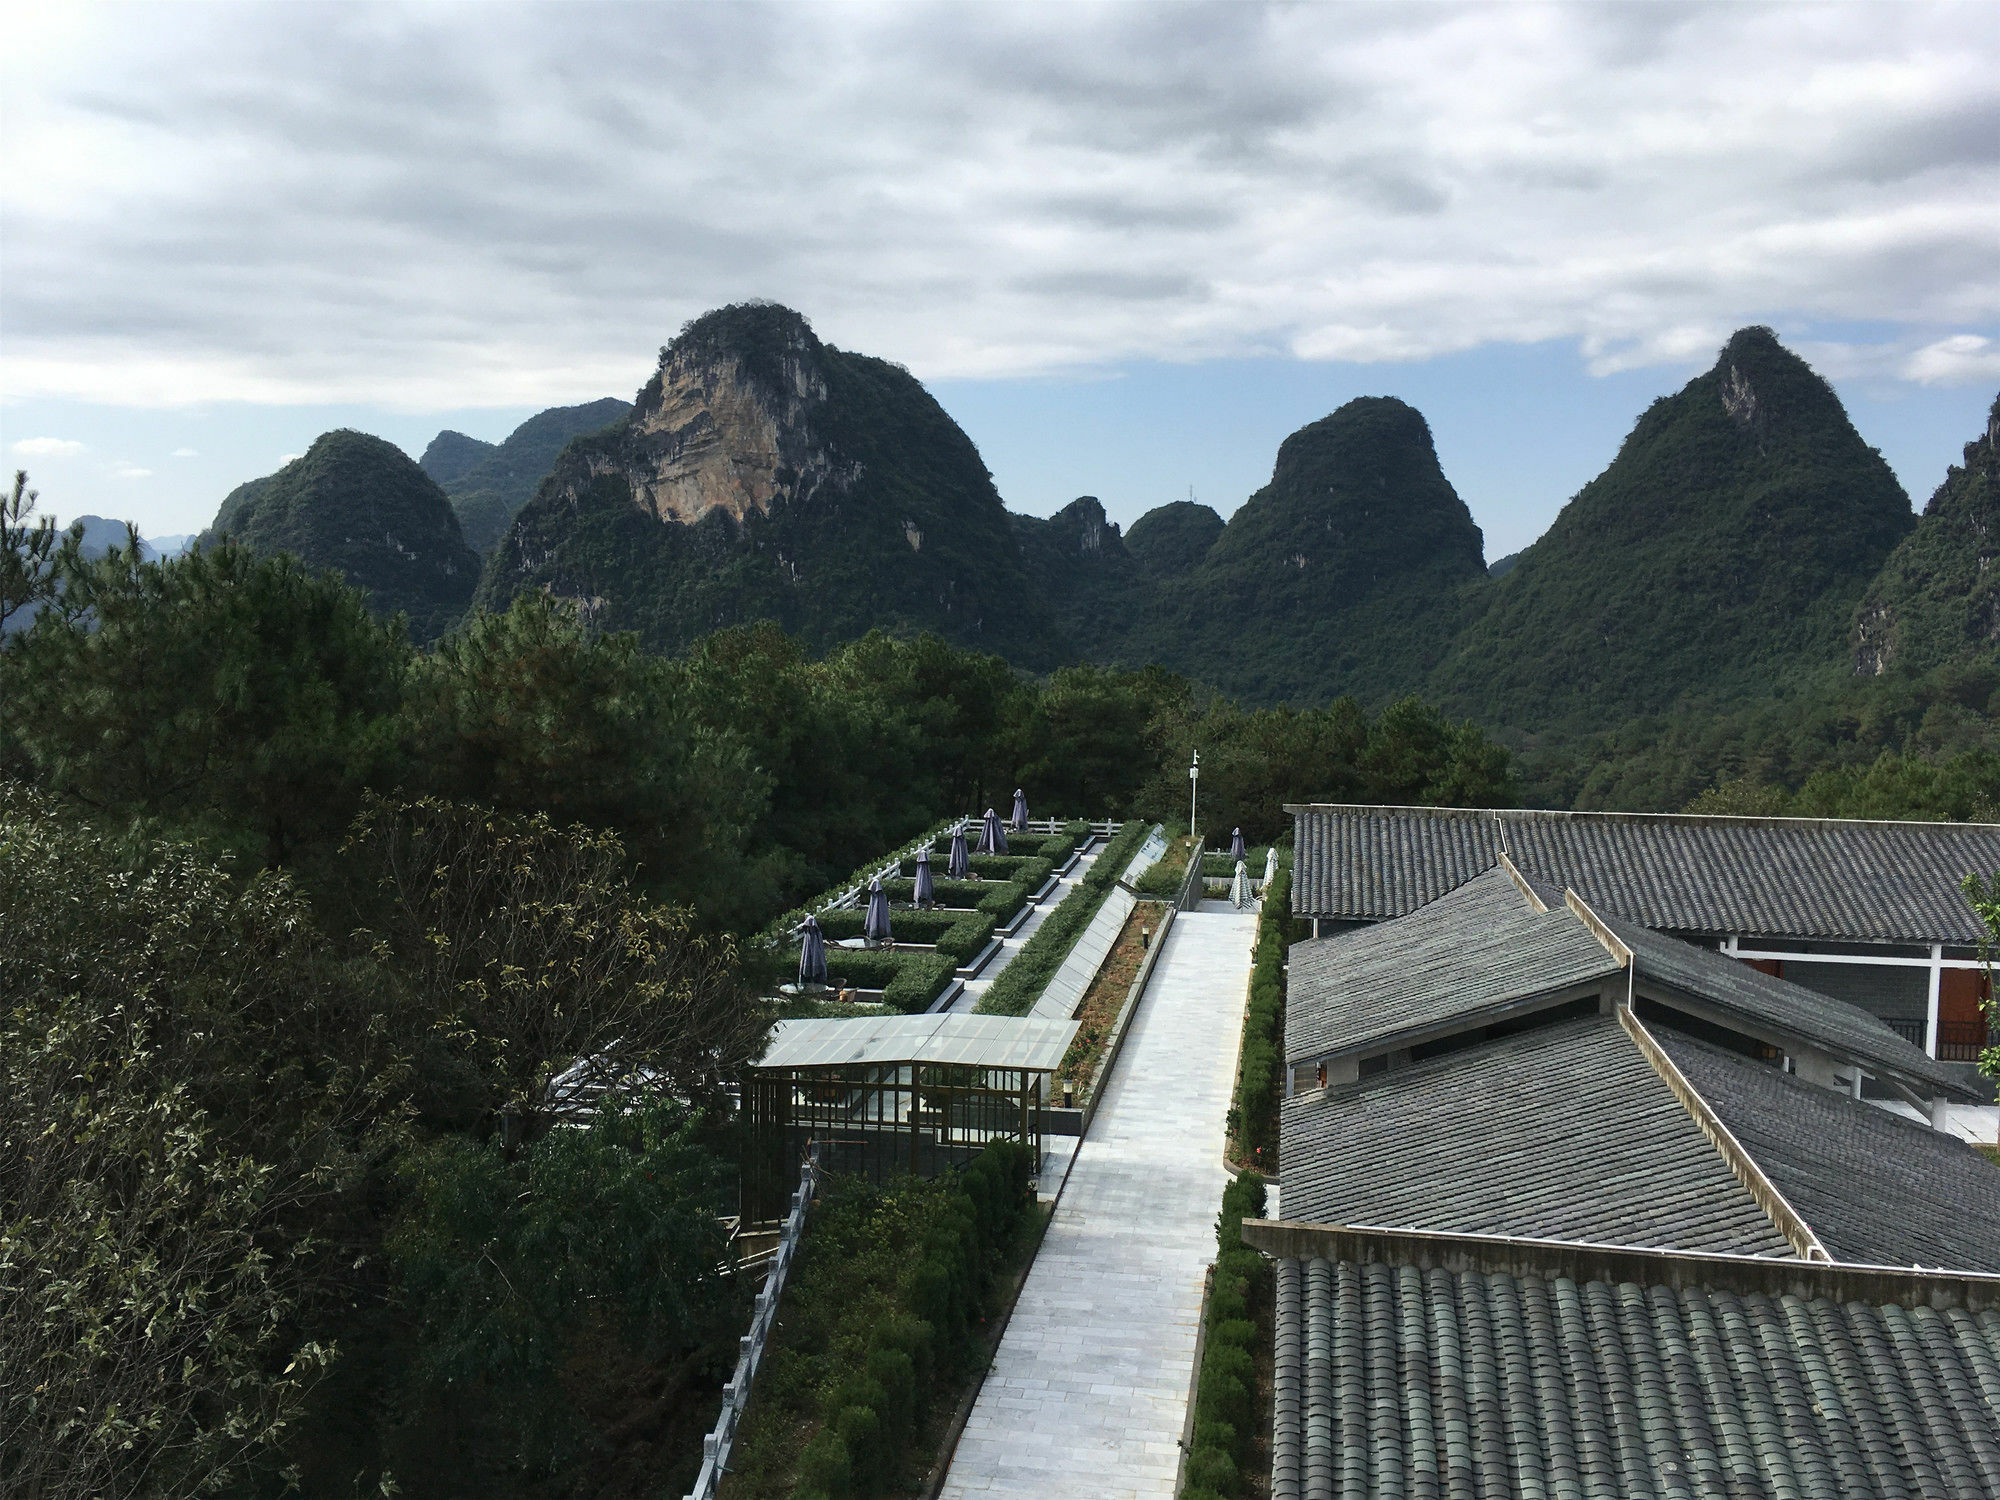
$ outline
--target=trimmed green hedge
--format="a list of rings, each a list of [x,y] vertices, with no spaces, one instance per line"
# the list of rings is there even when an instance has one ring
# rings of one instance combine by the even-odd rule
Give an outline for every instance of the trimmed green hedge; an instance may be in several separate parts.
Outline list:
[[[1024,1015],[1030,1010],[1101,906],[1118,875],[1125,869],[1149,830],[1149,826],[1136,820],[1128,822],[1054,911],[1045,918],[1029,940],[1000,973],[975,1009],[987,1014]]]
[[[1247,1158],[1266,1174],[1277,1173],[1286,991],[1285,961],[1292,863],[1290,851],[1281,849],[1277,870],[1263,898],[1243,1031],[1239,1069],[1231,1126]]]
[[[1090,825],[1082,820],[1065,825],[1064,830],[1052,835],[1031,834],[1009,835],[1007,856],[984,856],[1001,858],[1027,856],[1041,857],[1059,864],[1090,834]],[[948,836],[936,839],[932,845],[934,865],[938,863],[938,856],[949,854],[950,840]],[[977,846],[979,829],[976,823],[967,829],[968,851]]]
[[[1172,840],[1159,860],[1145,872],[1135,884],[1135,889],[1144,894],[1171,898],[1178,894],[1186,877],[1188,860],[1192,852],[1192,845]]]
[[[1252,1316],[1253,1298],[1267,1286],[1271,1268],[1263,1256],[1240,1241],[1241,1220],[1263,1215],[1266,1183],[1257,1174],[1246,1172],[1225,1187],[1218,1225],[1218,1254],[1206,1310],[1206,1332],[1196,1397],[1193,1439],[1184,1472],[1181,1500],[1220,1500],[1252,1493],[1240,1471],[1252,1454],[1257,1426],[1255,1364],[1256,1325]]]
[[[998,923],[992,913],[904,909],[892,912],[892,935],[897,942],[934,943],[938,952],[951,957],[961,967],[985,947]],[[828,939],[846,939],[864,936],[865,911],[859,907],[822,913],[818,919]]]
[[[828,982],[836,986],[843,982],[858,988],[883,990],[883,1002],[898,1011],[913,1013],[925,1010],[951,982],[958,962],[946,954],[827,947]]]
[[[1209,850],[1203,856],[1203,874],[1205,878],[1228,878],[1234,875],[1234,861],[1228,858],[1226,841],[1221,851]],[[1268,854],[1269,845],[1256,845],[1247,848],[1245,858],[1246,871],[1253,880],[1261,879]]]
[[[1017,881],[1038,889],[1054,871],[1054,864],[1043,856],[1010,854],[1005,856],[993,855],[971,855],[968,862],[971,872],[986,880]],[[915,871],[915,859],[904,860],[901,872],[903,876],[913,878]],[[943,861],[933,859],[932,864],[933,880],[943,878]]]
[[[939,905],[971,909],[991,914],[998,924],[1006,922],[1026,904],[1034,889],[1022,882],[958,881],[939,878],[934,880],[934,896]],[[908,904],[912,899],[914,882],[911,878],[883,881],[883,888],[893,902]]]
[[[857,885],[864,885],[873,872],[891,863],[900,852],[896,847],[881,852],[842,880],[830,886],[806,902],[777,916],[759,933],[759,941],[780,945],[791,937],[794,929],[808,916]],[[940,829],[950,827],[951,819],[904,844],[899,849],[912,855],[929,840],[935,840]]]
[[[959,1374],[971,1351],[994,1258],[1011,1240],[1027,1206],[1032,1151],[1021,1142],[997,1141],[989,1144],[957,1178],[956,1191],[944,1201],[890,1298],[892,1309],[867,1333],[862,1360],[825,1397],[819,1408],[820,1428],[799,1453],[794,1500],[843,1500],[875,1496],[904,1481],[930,1398],[939,1387],[933,1374]],[[857,1300],[856,1316],[867,1317],[874,1307]]]

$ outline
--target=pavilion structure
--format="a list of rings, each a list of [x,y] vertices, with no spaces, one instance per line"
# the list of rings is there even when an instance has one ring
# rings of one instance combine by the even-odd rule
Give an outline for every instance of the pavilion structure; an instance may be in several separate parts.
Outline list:
[[[991,1140],[1026,1141],[1039,1161],[1050,1081],[1078,1028],[1078,1022],[942,1012],[833,1019],[797,1019],[780,1022],[766,1056],[745,1070],[742,1086],[743,1156],[742,1215],[746,1228],[782,1218],[804,1157],[813,1150],[821,1168],[856,1173],[880,1182],[901,1173],[929,1177],[967,1164]]]

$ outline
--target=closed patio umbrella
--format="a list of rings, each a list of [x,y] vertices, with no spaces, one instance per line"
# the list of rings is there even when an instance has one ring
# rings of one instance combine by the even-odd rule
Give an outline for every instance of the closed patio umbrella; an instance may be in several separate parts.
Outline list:
[[[1232,860],[1241,861],[1246,857],[1246,846],[1240,828],[1233,829],[1229,851],[1229,856]]]
[[[889,901],[878,877],[870,881],[867,909],[864,924],[864,936],[872,942],[892,942]]]
[[[916,857],[913,900],[918,907],[930,907],[934,901],[934,883],[929,861],[929,848],[924,848]]]
[[[966,836],[962,826],[954,831],[948,858],[948,877],[957,880],[967,879],[969,875],[969,858]]]
[[[799,984],[804,985],[825,984],[828,976],[824,938],[822,930],[814,917],[808,916],[803,926],[799,975]]]
[[[1011,827],[1017,831],[1026,832],[1028,824],[1028,807],[1023,790],[1017,787],[1014,799]]]
[[[979,852],[986,854],[1007,854],[1007,844],[1003,827],[994,809],[988,808],[984,816]]]

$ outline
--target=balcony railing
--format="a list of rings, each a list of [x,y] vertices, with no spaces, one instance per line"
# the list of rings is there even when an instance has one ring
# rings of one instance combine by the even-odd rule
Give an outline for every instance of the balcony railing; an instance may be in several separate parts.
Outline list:
[[[1939,1025],[1938,1046],[1938,1058],[1942,1061],[1977,1062],[1983,1050],[1989,1045],[1987,1022],[1982,1020],[1966,1022],[1941,1021]]]

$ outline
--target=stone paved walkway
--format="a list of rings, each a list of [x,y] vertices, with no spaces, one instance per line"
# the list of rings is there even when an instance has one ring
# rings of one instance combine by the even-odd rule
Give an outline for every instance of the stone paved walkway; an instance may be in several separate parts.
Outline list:
[[[942,1497],[1021,1495],[1043,1499],[1172,1496],[1189,1391],[1204,1275],[1214,1256],[1214,1224],[1226,1175],[1221,1163],[1256,916],[1227,910],[1182,914],[1167,938],[1088,1137],[1084,1142],[946,1477]]]

